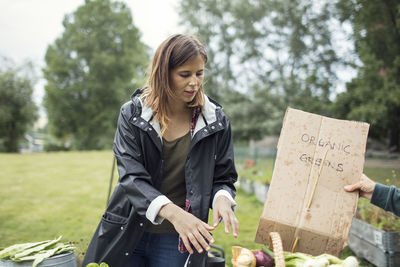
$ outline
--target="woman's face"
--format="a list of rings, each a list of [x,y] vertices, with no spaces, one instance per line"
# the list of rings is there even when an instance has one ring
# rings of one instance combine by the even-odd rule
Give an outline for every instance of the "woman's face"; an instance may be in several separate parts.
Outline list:
[[[176,96],[178,101],[181,101],[185,103],[189,103],[193,100],[201,86],[204,76],[204,67],[205,63],[203,58],[200,54],[194,58],[188,61],[182,65],[175,68],[171,70],[169,80],[170,78],[170,87],[174,92]]]

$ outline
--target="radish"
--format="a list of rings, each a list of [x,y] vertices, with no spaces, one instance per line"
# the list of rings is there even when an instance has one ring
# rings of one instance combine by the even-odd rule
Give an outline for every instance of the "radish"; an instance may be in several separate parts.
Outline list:
[[[256,266],[270,267],[274,267],[274,261],[265,251],[261,250],[254,250],[252,251],[256,259]]]

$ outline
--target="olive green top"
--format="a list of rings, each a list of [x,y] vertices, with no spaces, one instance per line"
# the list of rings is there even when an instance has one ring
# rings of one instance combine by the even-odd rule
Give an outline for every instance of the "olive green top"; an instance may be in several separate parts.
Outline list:
[[[175,204],[185,209],[186,197],[186,192],[185,175],[184,171],[186,159],[189,152],[191,141],[190,130],[187,134],[172,141],[168,141],[163,138],[163,152],[162,154],[164,163],[163,168],[163,180],[161,185],[160,192],[168,198]],[[150,224],[146,231],[154,233],[177,233],[173,226],[168,220],[164,220],[160,225],[156,225]]]

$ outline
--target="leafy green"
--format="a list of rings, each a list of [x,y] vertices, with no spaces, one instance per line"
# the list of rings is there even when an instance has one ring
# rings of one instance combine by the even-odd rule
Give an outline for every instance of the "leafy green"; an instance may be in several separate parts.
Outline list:
[[[284,258],[286,267],[302,267],[306,265],[309,266],[325,266],[329,261],[329,266],[352,266],[358,267],[358,260],[353,256],[349,256],[344,261],[335,256],[325,253],[318,256],[313,256],[299,252],[291,253],[293,252],[284,252]],[[263,246],[262,249],[264,251],[274,259],[274,253],[270,250],[268,246]]]

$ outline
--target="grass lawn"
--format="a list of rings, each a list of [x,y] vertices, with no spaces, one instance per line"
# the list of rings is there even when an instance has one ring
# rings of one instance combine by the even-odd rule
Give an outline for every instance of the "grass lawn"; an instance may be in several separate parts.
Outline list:
[[[5,247],[17,243],[30,242],[53,239],[63,234],[63,242],[74,242],[77,247],[77,259],[85,250],[105,208],[113,156],[111,151],[91,151],[87,152],[68,152],[33,154],[0,154],[0,247]],[[226,255],[226,261],[230,264],[231,254],[231,246],[238,245],[253,249],[260,249],[261,245],[253,243],[263,205],[256,198],[239,190],[236,200],[238,204],[237,215],[240,222],[240,231],[239,236],[236,240],[231,234],[224,234],[223,225],[214,231],[215,244],[224,248]],[[391,170],[373,168],[365,173],[370,172],[372,178],[381,173],[385,178],[394,179]],[[263,166],[271,166],[270,172],[272,173],[272,159]],[[117,179],[117,175],[114,176],[114,185]]]
[[[67,242],[73,241],[78,248],[78,254],[85,250],[105,207],[113,157],[111,151],[96,151],[94,152],[72,152],[32,154],[0,154],[0,247],[5,247],[13,244],[52,239],[61,235],[63,236],[62,241]]]

